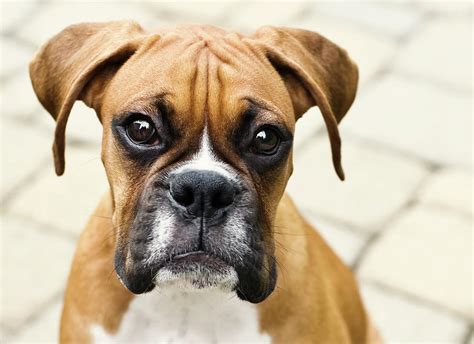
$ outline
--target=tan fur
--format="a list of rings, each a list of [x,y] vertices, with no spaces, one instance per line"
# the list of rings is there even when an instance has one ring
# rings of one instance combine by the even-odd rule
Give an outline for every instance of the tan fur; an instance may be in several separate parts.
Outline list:
[[[277,243],[277,252],[279,280],[275,292],[266,300],[259,305],[261,321],[261,330],[270,334],[275,343],[286,343],[290,342],[307,343],[381,343],[380,338],[366,317],[355,282],[349,269],[344,265],[312,227],[301,216],[288,196],[284,195],[279,206],[275,226],[275,239]],[[68,283],[61,324],[61,343],[82,343],[88,341],[88,325],[99,324],[112,333],[116,332],[129,303],[134,296],[121,285],[113,270],[114,239],[112,234],[114,231],[111,220],[112,211],[110,199],[110,195],[106,195],[93,215],[80,239]]]
[[[357,68],[345,51],[318,34],[303,30],[266,27],[249,37],[208,26],[185,26],[149,34],[144,32],[138,24],[130,22],[73,25],[55,36],[41,48],[30,66],[30,73],[35,91],[40,101],[57,121],[54,148],[56,173],[64,173],[65,128],[72,105],[78,98],[94,109],[103,125],[102,158],[110,185],[110,193],[104,197],[81,237],[69,278],[61,324],[61,342],[89,342],[88,327],[96,322],[112,333],[116,332],[133,296],[120,284],[114,271],[113,262],[116,250],[126,252],[130,225],[135,217],[141,192],[149,186],[151,177],[197,149],[197,138],[206,124],[216,153],[235,168],[258,192],[265,227],[263,239],[269,251],[275,250],[279,276],[275,292],[258,305],[262,330],[270,334],[276,343],[371,343],[370,327],[352,274],[317,233],[300,215],[284,191],[292,170],[292,154],[270,171],[260,174],[253,173],[232,146],[230,140],[243,111],[252,101],[266,109],[265,115],[294,132],[295,123],[310,106],[319,105],[328,130],[336,173],[343,179],[340,151],[340,141],[337,124],[348,110],[355,96],[358,76]],[[145,169],[130,162],[115,140],[111,128],[113,119],[121,113],[137,111],[155,111],[152,104],[159,97],[164,97],[174,108],[168,119],[181,135],[165,153]],[[256,118],[264,123],[269,118]]]
[[[288,196],[284,196],[279,206],[277,215],[275,239],[277,243],[277,256],[280,276],[276,291],[265,301],[261,304],[262,324],[262,329],[271,333],[276,343],[285,343],[291,338],[300,343],[366,343],[366,319],[364,310],[358,293],[356,284],[349,269],[341,262],[317,233],[301,216]]]
[[[104,328],[113,333],[118,329],[122,317],[134,295],[121,285],[116,276],[113,266],[113,258],[115,247],[115,235],[111,219],[112,214],[111,199],[108,193],[103,198],[88,223],[80,238],[68,280],[68,284],[65,295],[61,322],[60,341],[64,343],[84,343],[89,341],[89,326],[94,323],[102,324]]]

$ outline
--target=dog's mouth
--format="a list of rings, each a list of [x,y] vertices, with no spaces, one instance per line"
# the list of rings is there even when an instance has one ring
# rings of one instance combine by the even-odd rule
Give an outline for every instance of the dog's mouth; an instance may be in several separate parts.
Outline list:
[[[166,269],[170,271],[178,273],[207,270],[210,272],[214,271],[218,273],[228,270],[231,266],[224,261],[224,260],[208,252],[201,250],[196,250],[177,254],[172,257],[162,268]]]
[[[179,254],[176,254],[171,260],[176,262],[182,261],[202,261],[203,259],[212,258],[210,254],[202,250],[198,250],[196,251],[192,251]]]
[[[217,288],[227,291],[232,291],[236,285],[238,281],[236,270],[222,259],[211,253],[201,250],[197,250],[176,254],[159,269],[153,281],[154,285],[161,287],[170,287],[168,286],[190,289]]]

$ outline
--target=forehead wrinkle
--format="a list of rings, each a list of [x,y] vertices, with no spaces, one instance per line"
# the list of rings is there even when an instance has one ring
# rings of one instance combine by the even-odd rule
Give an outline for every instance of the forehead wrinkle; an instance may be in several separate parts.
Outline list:
[[[220,114],[222,107],[220,94],[222,93],[224,86],[220,77],[219,69],[222,62],[212,51],[211,49],[208,49],[208,75],[207,86],[208,90],[207,95],[207,116],[210,116],[212,114]]]
[[[207,102],[209,90],[208,82],[209,76],[208,77],[209,61],[209,51],[204,41],[201,41],[200,48],[196,61],[196,70],[194,78],[193,78],[190,86],[192,106],[192,111],[196,117],[204,117],[204,122],[207,123],[207,109],[208,105]]]
[[[241,61],[243,56],[241,49],[237,48],[229,43],[226,39],[221,39],[215,40],[215,39],[208,42],[209,50],[215,55],[217,59],[224,63],[231,64],[235,60]]]
[[[185,121],[190,121],[190,131],[194,131],[193,129],[200,123],[201,116],[204,111],[207,88],[206,86],[207,78],[206,45],[204,41],[198,39],[194,36],[183,39],[178,50],[174,53],[175,57],[173,59],[169,73],[172,75],[178,75],[180,79],[174,84],[175,79],[168,77],[166,80],[172,84],[175,91],[171,100],[176,105],[176,110],[182,114]]]
[[[230,34],[213,39],[208,43],[211,50],[216,57],[224,63],[231,65],[238,65],[241,67],[246,67],[255,66],[255,62],[259,63],[260,59],[250,45],[246,41],[242,40],[242,36],[235,33],[228,33]]]

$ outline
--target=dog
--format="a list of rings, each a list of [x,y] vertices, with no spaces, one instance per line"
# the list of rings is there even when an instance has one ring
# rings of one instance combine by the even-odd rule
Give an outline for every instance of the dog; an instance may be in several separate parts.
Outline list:
[[[374,343],[379,339],[368,318],[352,274],[317,233],[300,214],[284,191],[292,171],[292,144],[296,121],[312,106],[319,106],[327,130],[336,174],[344,180],[338,124],[349,109],[355,97],[359,70],[345,51],[319,34],[301,29],[265,27],[248,36],[207,25],[188,25],[147,33],[134,21],[103,22],[71,25],[42,45],[30,64],[30,74],[34,90],[40,102],[56,121],[53,149],[56,174],[62,175],[65,168],[65,133],[68,116],[75,101],[80,100],[96,111],[103,128],[101,157],[110,187],[81,235],[68,280],[60,327],[60,342],[65,343],[110,342],[177,342]]]

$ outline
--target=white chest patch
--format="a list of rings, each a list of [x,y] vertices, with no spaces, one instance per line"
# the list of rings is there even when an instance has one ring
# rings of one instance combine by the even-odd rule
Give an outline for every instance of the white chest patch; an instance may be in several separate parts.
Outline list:
[[[271,343],[270,335],[259,332],[259,322],[257,310],[255,305],[240,300],[234,293],[230,294],[214,289],[202,291],[185,291],[172,288],[153,292],[135,297],[123,318],[118,332],[114,334],[109,334],[101,327],[96,325],[91,328],[91,335],[95,343],[233,343]]]

